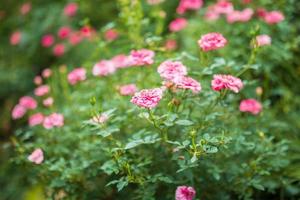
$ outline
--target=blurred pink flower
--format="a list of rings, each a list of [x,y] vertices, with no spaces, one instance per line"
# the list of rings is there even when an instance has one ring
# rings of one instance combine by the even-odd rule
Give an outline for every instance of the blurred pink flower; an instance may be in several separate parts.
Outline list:
[[[246,100],[242,100],[240,104],[239,108],[241,112],[249,112],[253,114],[254,115],[256,115],[262,111],[262,107],[261,103],[254,99],[244,99]]]
[[[49,68],[47,68],[43,70],[42,73],[42,77],[45,78],[49,78],[52,74],[52,70]]]
[[[95,30],[90,26],[87,25],[83,26],[80,30],[80,31],[83,37],[90,38],[95,34]]]
[[[43,104],[45,107],[49,107],[53,105],[54,101],[55,100],[51,97],[49,97],[43,100]]]
[[[75,85],[76,83],[80,81],[84,81],[86,78],[86,70],[83,68],[77,68],[75,69],[69,73],[67,79],[68,77],[68,80],[71,85]]]
[[[44,120],[43,124],[44,128],[49,129],[53,128],[54,127],[62,127],[64,124],[64,116],[61,114],[56,113],[52,113],[51,115],[45,117]]]
[[[78,7],[77,3],[72,2],[72,3],[67,4],[64,8],[64,15],[70,17],[75,16],[77,11]]]
[[[187,70],[185,66],[179,61],[164,61],[164,62],[160,64],[157,70],[157,71],[163,79],[168,80],[172,80],[177,77],[185,76],[187,74]]]
[[[212,5],[214,6],[214,11],[219,14],[226,14],[231,13],[234,9],[233,5],[230,1],[226,0],[219,0],[216,4]]]
[[[228,89],[233,91],[236,93],[237,93],[243,88],[243,84],[241,80],[241,79],[238,78],[230,75],[225,75],[221,74],[223,75],[215,75],[214,74],[213,79],[211,82],[212,89],[216,91],[219,91],[223,89]]]
[[[103,113],[97,116],[94,116],[91,120],[94,122],[102,124],[106,122],[109,118],[109,116],[107,114]]]
[[[131,102],[136,105],[143,108],[151,109],[157,106],[160,101],[162,98],[163,94],[163,90],[160,88],[155,88],[153,89],[145,89],[135,93],[135,95],[131,98]]]
[[[81,42],[83,38],[82,37],[81,32],[72,32],[69,37],[69,43],[72,45],[76,45]]]
[[[15,119],[19,119],[23,117],[26,113],[27,109],[24,107],[18,104],[13,108],[12,113],[12,118]]]
[[[265,34],[264,35],[260,35],[256,36],[256,45],[259,46],[263,46],[270,45],[272,40],[270,36]]]
[[[94,76],[106,76],[112,74],[116,71],[116,68],[113,62],[108,60],[101,60],[101,61],[95,64],[93,68],[93,71],[92,72]]]
[[[212,6],[208,6],[205,14],[204,18],[209,21],[214,21],[218,19],[219,19],[220,15],[217,11],[215,5],[210,5]]]
[[[252,17],[254,13],[254,12],[251,8],[247,8],[241,11],[237,11],[237,10],[227,14],[227,21],[228,23],[241,22],[245,22],[249,21]]]
[[[175,50],[177,47],[177,41],[173,39],[168,39],[165,43],[165,48],[170,51]]]
[[[169,25],[169,30],[172,32],[177,32],[185,28],[188,24],[187,20],[184,18],[177,18],[173,20]]]
[[[51,88],[47,85],[42,85],[38,87],[34,90],[34,94],[37,96],[43,96],[49,93],[50,89]]]
[[[65,52],[65,48],[64,44],[58,43],[60,44],[56,44],[53,49],[53,54],[57,57],[58,57],[62,56]]]
[[[29,2],[25,2],[27,3],[22,4],[20,8],[20,13],[23,15],[25,15],[29,13],[31,9],[31,3]]]
[[[129,56],[123,54],[119,54],[119,55],[114,56],[111,60],[116,68],[125,68],[130,66],[131,64]]]
[[[10,37],[10,44],[13,45],[18,45],[20,43],[22,34],[21,33],[20,31],[16,31],[12,33]]]
[[[136,91],[137,93],[137,88],[135,84],[130,84],[126,85],[120,86],[119,91],[121,95],[126,96],[130,96],[135,94]]]
[[[178,14],[183,14],[188,10],[197,10],[201,8],[203,4],[203,0],[180,0],[180,2],[176,10]]]
[[[42,46],[47,48],[48,47],[52,46],[54,42],[54,36],[50,34],[47,34],[43,36],[41,40],[41,42]]]
[[[266,16],[267,12],[265,8],[257,8],[256,13],[258,16],[258,17],[262,18],[262,19]]]
[[[285,18],[283,14],[279,11],[270,11],[272,12],[267,12],[264,17],[265,18],[263,18],[266,23],[271,24],[276,24],[284,20]]]
[[[43,162],[44,158],[43,152],[42,149],[38,148],[39,149],[35,149],[28,157],[28,160],[36,164],[41,164]]]
[[[26,109],[35,109],[37,107],[37,103],[35,99],[29,96],[24,96],[20,98],[19,101],[19,105],[23,106]]]
[[[199,41],[198,39],[198,44],[203,51],[208,51],[215,50],[219,49],[223,47],[227,44],[227,40],[224,38],[222,34],[218,33],[209,33],[202,36],[201,37]]]
[[[193,200],[196,194],[196,192],[194,188],[193,187],[185,186],[178,186],[176,190],[175,197],[176,200]]]
[[[33,127],[31,126],[35,126],[43,123],[44,117],[45,116],[41,113],[37,113],[35,114],[34,114],[30,116],[28,121],[29,125],[29,126]]]
[[[177,76],[177,77],[172,80],[172,81],[175,85],[178,88],[183,89],[187,89],[192,90],[193,94],[194,92],[195,94],[200,92],[202,88],[201,89],[201,84],[197,81],[190,77],[182,76]]]
[[[113,41],[117,39],[119,36],[119,34],[117,30],[112,28],[110,30],[109,28],[106,32],[105,30],[104,36],[105,40],[109,41]]]
[[[71,32],[72,31],[70,27],[66,26],[64,26],[59,29],[57,34],[60,39],[63,39],[68,38]]]
[[[35,84],[37,85],[41,85],[42,83],[42,77],[40,76],[35,76],[34,81]]]
[[[132,62],[132,65],[137,66],[150,65],[154,63],[154,61],[153,59],[155,55],[154,51],[153,51],[146,49],[141,49],[139,50],[132,50],[130,54],[130,62]]]

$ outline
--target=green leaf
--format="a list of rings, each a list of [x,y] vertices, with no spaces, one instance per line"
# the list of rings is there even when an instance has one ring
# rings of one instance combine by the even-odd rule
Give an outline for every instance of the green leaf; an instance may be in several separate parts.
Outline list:
[[[192,121],[188,120],[177,120],[175,123],[179,125],[186,126],[190,126],[194,124]]]

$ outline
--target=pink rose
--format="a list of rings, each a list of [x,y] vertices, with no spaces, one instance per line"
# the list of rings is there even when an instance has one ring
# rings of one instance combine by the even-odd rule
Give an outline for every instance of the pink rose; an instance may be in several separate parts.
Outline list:
[[[47,85],[42,85],[38,87],[34,90],[34,94],[37,96],[43,96],[49,93],[50,89],[51,88]]]
[[[35,114],[34,114],[29,117],[29,122],[28,120],[29,126],[33,127],[31,126],[35,126],[43,123],[44,117],[42,113],[37,113]]]
[[[21,32],[20,31],[16,31],[12,33],[10,37],[10,44],[13,45],[18,45],[20,43],[21,39]]]
[[[72,32],[69,37],[69,43],[72,45],[76,45],[81,42],[83,38],[82,37],[81,32]]]
[[[145,89],[138,92],[131,98],[131,103],[143,108],[151,109],[157,106],[161,99],[162,99],[163,93],[163,92],[161,88],[155,88],[153,89]]]
[[[41,76],[35,76],[34,81],[35,84],[37,85],[41,85],[42,84],[42,80]]]
[[[233,5],[230,1],[224,0],[219,0],[214,6],[213,4],[214,8],[214,11],[219,14],[226,14],[231,13],[234,9]]]
[[[185,28],[188,24],[187,20],[184,18],[176,18],[178,19],[174,19],[169,25],[169,30],[172,32],[177,32]]]
[[[57,34],[60,39],[63,39],[68,38],[71,32],[71,28],[67,26],[64,26],[59,29]]]
[[[199,41],[198,39],[198,44],[203,51],[208,51],[215,50],[219,49],[223,47],[227,44],[227,40],[224,38],[222,34],[218,33],[209,33],[202,36],[201,37]]]
[[[212,82],[211,80],[212,89],[216,91],[219,91],[223,89],[228,89],[233,91],[236,93],[237,93],[243,88],[243,84],[241,80],[241,79],[238,78],[230,75],[214,75],[213,78]]]
[[[178,200],[193,200],[196,194],[196,192],[194,188],[193,187],[185,186],[180,186],[178,187],[177,187],[175,195],[175,199]]]
[[[29,13],[31,9],[31,3],[29,2],[27,2],[23,4],[22,5],[20,8],[20,13],[23,15],[25,15]]]
[[[75,16],[77,11],[78,7],[77,3],[72,2],[72,3],[67,4],[64,9],[64,15],[70,17]]]
[[[75,85],[77,82],[84,81],[86,78],[86,70],[83,68],[77,68],[75,69],[69,73],[67,79],[68,77],[68,80],[71,85]]]
[[[200,92],[202,88],[201,89],[201,84],[197,81],[190,77],[181,76],[177,76],[176,78],[171,81],[175,84],[175,86],[178,88],[183,89],[187,89],[192,90],[193,94],[194,92],[195,94]]]
[[[27,110],[26,108],[18,104],[13,108],[12,113],[12,117],[15,121],[15,119],[19,119],[21,118],[26,114]]]
[[[50,115],[45,117],[44,120],[43,124],[44,128],[49,129],[53,128],[54,127],[62,127],[64,124],[64,116],[62,114],[54,113]]]
[[[108,41],[112,41],[116,40],[119,36],[118,31],[115,29],[108,29],[104,34],[104,38]]]
[[[48,35],[44,35],[41,40],[41,42],[42,46],[47,48],[48,47],[52,46],[54,42],[54,36],[50,34],[46,34]]]
[[[256,115],[262,111],[262,107],[261,103],[254,99],[246,99],[242,101],[241,102],[239,108],[241,112],[248,112],[254,114],[252,115]]]
[[[168,39],[165,43],[165,48],[170,51],[175,50],[177,47],[177,41],[173,39]]]
[[[116,70],[116,68],[112,61],[106,60],[101,60],[101,61],[95,64],[93,68],[93,72],[92,72],[94,76],[107,76],[114,73]]]
[[[137,90],[137,88],[135,84],[127,84],[129,85],[124,85],[119,88],[119,91],[121,95],[126,96],[131,96],[131,95],[135,94],[135,93]]]
[[[176,10],[178,14],[183,14],[188,10],[197,10],[201,8],[203,4],[203,0],[180,0],[180,2]]]
[[[161,77],[166,80],[172,80],[177,77],[179,76],[179,77],[187,75],[187,70],[186,68],[181,62],[177,61],[164,61],[164,62],[160,64],[157,70]]]
[[[43,152],[42,149],[38,148],[39,149],[35,149],[28,157],[28,160],[36,164],[41,164],[43,162],[44,158]]]
[[[213,6],[208,6],[208,7],[205,14],[204,18],[209,21],[215,21],[215,20],[219,19],[220,15],[218,11],[217,10],[215,5],[211,5]]]
[[[132,66],[133,65],[137,66],[150,65],[154,63],[153,57],[154,59],[155,53],[153,51],[146,49],[141,49],[139,50],[132,50],[130,54],[130,62],[132,62]]]
[[[263,18],[266,23],[271,24],[276,24],[284,20],[285,18],[283,14],[279,11],[270,11],[272,12],[267,12],[264,17],[265,18]]]
[[[270,45],[271,43],[271,37],[267,35],[263,34],[265,35],[260,35],[256,36],[256,42],[257,46],[263,46]]]
[[[19,101],[19,105],[20,105],[27,109],[35,109],[37,107],[37,103],[35,99],[29,96],[24,96],[22,97],[21,97]]]
[[[111,60],[116,68],[125,68],[130,66],[131,65],[130,58],[126,55],[121,54],[119,55],[114,56]]]
[[[49,78],[52,74],[52,70],[49,68],[47,68],[43,70],[42,73],[42,77],[45,78]]]
[[[49,97],[43,100],[43,104],[45,107],[49,107],[53,105],[54,101],[55,100],[51,97]]]
[[[58,43],[60,44],[56,44],[53,48],[53,52],[54,56],[58,57],[62,56],[65,52],[65,48],[64,44]]]

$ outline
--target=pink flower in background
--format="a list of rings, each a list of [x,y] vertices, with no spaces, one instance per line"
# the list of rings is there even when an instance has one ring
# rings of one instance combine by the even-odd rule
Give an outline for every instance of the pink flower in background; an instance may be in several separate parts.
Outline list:
[[[41,40],[41,42],[42,46],[47,48],[48,47],[52,46],[54,42],[54,36],[50,34],[47,34],[43,36]]]
[[[163,94],[163,90],[160,88],[156,88],[152,89],[145,89],[138,92],[132,97],[131,102],[136,105],[143,108],[151,109],[157,106],[160,101],[162,98]]]
[[[47,85],[42,85],[38,87],[34,90],[34,94],[37,96],[43,96],[49,93],[50,89],[51,88]]]
[[[64,116],[62,114],[54,113],[44,118],[44,120],[43,124],[44,128],[49,129],[53,128],[54,127],[62,127],[64,124]]]
[[[42,77],[40,76],[35,76],[34,81],[35,84],[37,85],[41,85],[42,83]]]
[[[220,15],[217,11],[215,5],[210,5],[212,6],[208,6],[205,14],[204,18],[209,21],[214,21],[218,19],[219,19]]]
[[[29,126],[33,127],[31,126],[35,126],[43,123],[44,117],[45,116],[41,113],[37,113],[35,114],[34,114],[30,116],[28,121],[29,125]]]
[[[163,0],[147,0],[147,3],[150,5],[156,5],[161,3],[165,1]]]
[[[246,99],[242,101],[241,102],[239,108],[241,112],[248,112],[254,114],[252,115],[256,115],[262,111],[262,107],[261,103],[254,99]]]
[[[213,4],[214,8],[214,11],[219,14],[226,14],[231,13],[234,9],[233,5],[230,1],[226,0],[219,0],[214,6]]]
[[[263,19],[266,15],[267,13],[266,9],[262,8],[257,8],[256,13],[258,16],[259,17]]]
[[[52,70],[49,68],[47,68],[43,70],[42,73],[42,77],[45,78],[49,78],[52,74]]]
[[[164,61],[164,62],[160,64],[157,70],[157,71],[163,79],[168,80],[172,80],[177,77],[185,76],[187,74],[187,70],[186,68],[181,62],[177,61]]]
[[[193,200],[196,194],[196,192],[194,188],[193,187],[185,186],[180,186],[178,187],[177,187],[175,195],[175,199],[178,200]]]
[[[43,152],[42,149],[38,148],[39,149],[35,149],[28,157],[28,160],[36,164],[41,164],[43,162],[44,158]]]
[[[201,8],[203,4],[203,0],[180,0],[180,2],[176,10],[178,14],[183,14],[188,10],[197,10]]]
[[[10,37],[10,44],[13,45],[18,45],[21,41],[21,37],[22,35],[20,31],[16,31],[12,33]]]
[[[23,117],[26,113],[27,109],[22,106],[18,104],[13,108],[12,113],[12,118],[15,119],[19,119]]]
[[[43,104],[45,107],[49,107],[53,105],[54,101],[55,100],[51,97],[49,97],[43,100]]]
[[[175,50],[177,47],[177,41],[173,39],[168,39],[165,43],[165,48],[170,51]]]
[[[95,34],[95,30],[90,26],[86,25],[87,26],[83,26],[80,30],[81,33],[83,37],[90,38]]]
[[[64,26],[59,29],[57,34],[60,39],[63,39],[68,38],[71,32],[72,31],[70,27],[66,26]]]
[[[19,105],[20,105],[27,109],[35,109],[37,107],[37,103],[35,99],[29,96],[24,96],[22,97],[21,97],[19,101]]]
[[[81,32],[74,32],[70,33],[69,39],[69,43],[72,45],[76,45],[81,42],[83,38],[82,37]]]
[[[213,78],[212,82],[211,80],[212,89],[216,91],[219,91],[223,89],[228,89],[233,91],[236,93],[237,93],[243,88],[243,84],[241,80],[241,79],[238,78],[230,75],[214,75]]]
[[[271,45],[271,41],[272,41],[271,37],[265,34],[264,35],[260,35],[256,36],[256,42],[257,46],[262,46]]]
[[[137,93],[137,88],[135,84],[127,84],[129,85],[124,85],[119,88],[119,91],[121,95],[126,96],[130,96],[135,94],[136,91]]]
[[[197,81],[190,77],[183,76],[179,76],[172,80],[172,81],[176,86],[177,88],[184,89],[188,89],[193,91],[193,93],[198,93],[200,92],[202,88],[201,89],[201,84]]]
[[[263,18],[266,23],[271,24],[276,24],[284,20],[285,18],[283,14],[279,11],[270,11],[272,12],[267,12],[264,17],[265,18]]]
[[[169,30],[172,32],[177,32],[185,28],[188,24],[187,20],[184,18],[176,18],[178,19],[174,19],[169,25]]]
[[[111,60],[116,68],[125,68],[130,66],[131,64],[130,59],[127,55],[121,54],[114,56]]]
[[[64,15],[70,17],[75,16],[77,12],[78,6],[76,3],[72,2],[72,3],[67,4],[64,9]]]
[[[224,38],[222,34],[218,33],[209,33],[202,36],[201,37],[199,41],[198,39],[198,44],[203,51],[208,51],[215,50],[219,49],[223,47],[227,44],[227,40]]]
[[[254,12],[251,8],[247,8],[241,11],[234,11],[230,13],[227,14],[227,21],[228,23],[241,22],[245,22],[249,21],[252,17],[254,13]]]
[[[101,60],[101,61],[95,64],[93,68],[93,71],[92,72],[94,76],[106,76],[112,74],[116,71],[116,68],[113,62],[108,60]]]
[[[105,30],[104,37],[107,41],[112,41],[116,40],[119,36],[119,34],[117,30],[112,28],[113,29],[108,29],[106,32]]]
[[[71,85],[75,85],[77,82],[84,81],[86,78],[86,70],[83,68],[77,68],[75,69],[69,73],[67,79],[68,77],[68,80]]]
[[[29,2],[27,2],[23,4],[22,5],[20,8],[20,13],[23,15],[25,15],[29,13],[31,9],[31,3]]]
[[[150,65],[154,63],[153,57],[154,59],[155,53],[153,51],[146,49],[141,49],[139,50],[132,50],[130,54],[130,62],[132,62],[132,66],[133,65],[137,66]]]
[[[64,44],[58,43],[60,44],[56,44],[53,49],[53,54],[57,57],[58,57],[62,56],[65,52],[65,48]]]

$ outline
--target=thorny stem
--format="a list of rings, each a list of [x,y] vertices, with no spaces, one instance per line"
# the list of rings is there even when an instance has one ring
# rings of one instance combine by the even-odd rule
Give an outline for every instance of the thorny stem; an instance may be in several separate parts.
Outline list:
[[[163,140],[163,141],[167,141],[168,139],[168,137],[167,132],[166,132],[161,128],[160,127],[157,123],[156,119],[155,118],[151,109],[148,109],[149,116],[150,120],[155,128],[158,130],[159,130],[161,137]]]

